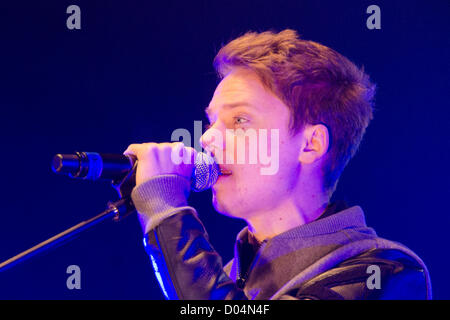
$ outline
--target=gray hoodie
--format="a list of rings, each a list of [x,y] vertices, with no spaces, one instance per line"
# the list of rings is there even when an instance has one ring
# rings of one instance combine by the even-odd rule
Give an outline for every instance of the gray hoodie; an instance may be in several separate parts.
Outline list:
[[[423,276],[423,285],[409,277],[390,277],[395,280],[383,283],[391,292],[384,293],[384,297],[400,298],[409,296],[397,293],[419,285],[424,298],[431,299],[431,282],[426,266],[416,254],[402,244],[384,239],[378,237],[372,228],[367,227],[362,209],[356,206],[331,214],[307,224],[296,227],[263,242],[249,264],[247,273],[240,270],[243,252],[242,248],[248,242],[249,232],[245,227],[237,236],[234,258],[223,269],[220,257],[209,244],[208,236],[194,208],[189,206],[186,200],[190,190],[190,184],[187,179],[174,175],[162,175],[153,178],[133,189],[132,198],[140,217],[148,246],[147,250],[158,273],[161,286],[167,292],[171,286],[173,293],[169,298],[194,299],[235,299],[236,297],[250,299],[288,299],[297,298],[302,295],[291,293],[306,287],[304,283],[324,283],[323,278],[330,278],[331,282],[342,281],[348,283],[349,279],[343,279],[342,274],[349,273],[349,268],[362,265],[353,258],[370,251],[381,249],[399,253],[401,257],[392,262],[398,266],[401,261],[411,260]],[[383,267],[389,264],[389,259],[379,260],[368,260],[364,261],[379,261]],[[333,293],[342,292],[343,286],[336,287]],[[192,256],[186,257],[187,252],[196,252]],[[170,239],[162,243],[162,239]],[[389,287],[389,283],[397,285]]]

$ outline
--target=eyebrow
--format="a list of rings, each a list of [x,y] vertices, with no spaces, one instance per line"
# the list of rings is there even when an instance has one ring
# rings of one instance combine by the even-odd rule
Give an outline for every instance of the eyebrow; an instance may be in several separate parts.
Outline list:
[[[252,105],[247,102],[237,102],[233,103],[230,103],[222,105],[222,108],[225,109],[230,109],[242,106],[248,107],[256,109],[256,107]],[[212,112],[210,107],[205,108],[205,112],[208,118],[210,117],[211,112]]]

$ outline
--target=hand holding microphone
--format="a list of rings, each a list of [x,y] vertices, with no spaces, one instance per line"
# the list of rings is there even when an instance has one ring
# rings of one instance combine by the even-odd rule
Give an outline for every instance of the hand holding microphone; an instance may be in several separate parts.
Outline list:
[[[131,144],[124,153],[124,155],[131,155],[136,157],[138,161],[136,176],[136,187],[153,177],[164,174],[175,174],[186,178],[190,180],[194,169],[197,152],[193,148],[185,147],[183,143],[179,142],[173,143],[153,143]],[[176,163],[181,159],[185,160],[180,163]]]

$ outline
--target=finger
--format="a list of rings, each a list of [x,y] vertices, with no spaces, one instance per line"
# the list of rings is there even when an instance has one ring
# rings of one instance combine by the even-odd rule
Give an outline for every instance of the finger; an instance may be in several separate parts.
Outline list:
[[[184,158],[188,159],[188,162],[186,163],[193,164],[194,164],[196,158],[197,152],[194,148],[190,147],[185,147],[183,150],[184,154]]]
[[[183,142],[177,142],[173,144],[172,154],[173,158],[175,156],[181,159],[182,159],[183,163],[186,164],[193,164],[195,161],[196,154],[196,150],[193,148],[185,146]]]
[[[132,144],[127,147],[127,149],[122,153],[125,155],[132,155],[137,156],[138,150],[140,146],[139,144]]]
[[[172,154],[177,147],[176,144],[172,143],[160,143],[158,146],[158,148],[165,159],[168,159]]]
[[[183,157],[183,153],[184,145],[182,142],[175,142],[170,144],[170,149],[171,156]]]
[[[135,156],[139,158],[143,153],[152,151],[156,148],[158,144],[157,143],[149,142],[151,143],[133,144],[129,145],[127,149],[125,150],[123,154],[125,155],[129,155],[130,154]]]

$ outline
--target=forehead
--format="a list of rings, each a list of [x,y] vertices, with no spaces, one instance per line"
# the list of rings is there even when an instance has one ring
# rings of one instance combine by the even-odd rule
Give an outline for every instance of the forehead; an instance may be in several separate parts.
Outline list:
[[[221,110],[240,105],[251,107],[263,113],[267,107],[276,108],[276,105],[282,103],[278,98],[267,89],[263,85],[255,73],[244,69],[236,69],[229,73],[219,84],[216,89],[209,105],[205,111],[209,116],[220,111]]]

